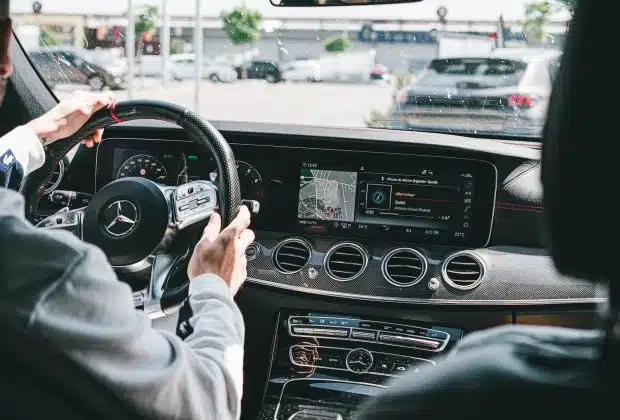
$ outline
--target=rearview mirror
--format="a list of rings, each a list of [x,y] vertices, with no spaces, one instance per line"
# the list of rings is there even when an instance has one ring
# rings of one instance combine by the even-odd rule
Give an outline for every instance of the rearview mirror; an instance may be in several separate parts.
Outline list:
[[[270,0],[272,5],[284,7],[294,7],[298,6],[302,7],[325,6],[344,6],[388,4],[409,3],[415,3],[423,0]]]

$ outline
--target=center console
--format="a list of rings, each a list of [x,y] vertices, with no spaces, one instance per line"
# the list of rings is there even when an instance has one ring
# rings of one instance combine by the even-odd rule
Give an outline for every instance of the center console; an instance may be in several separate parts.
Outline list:
[[[404,321],[290,310],[284,310],[278,314],[268,383],[259,418],[281,420],[298,419],[347,419],[367,399],[375,395],[388,385],[389,380],[405,374],[415,374],[424,369],[434,369],[437,357],[450,349],[463,336],[463,330],[418,322]]]

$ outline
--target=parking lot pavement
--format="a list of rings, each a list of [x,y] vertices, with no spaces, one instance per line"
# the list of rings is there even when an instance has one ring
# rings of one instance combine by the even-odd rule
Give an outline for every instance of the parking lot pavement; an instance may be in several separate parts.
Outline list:
[[[310,125],[347,127],[364,127],[372,111],[386,112],[392,103],[392,87],[372,84],[295,83],[269,84],[263,81],[245,80],[227,84],[216,84],[206,81],[201,84],[200,112],[206,119],[219,120],[300,124]],[[134,99],[155,99],[173,102],[194,109],[194,85],[193,81],[171,82],[168,89],[163,88],[159,79],[134,80]],[[84,86],[60,85],[55,87],[55,92],[59,98],[67,98],[75,89],[84,89]],[[115,92],[119,101],[128,99],[127,91],[121,90]]]

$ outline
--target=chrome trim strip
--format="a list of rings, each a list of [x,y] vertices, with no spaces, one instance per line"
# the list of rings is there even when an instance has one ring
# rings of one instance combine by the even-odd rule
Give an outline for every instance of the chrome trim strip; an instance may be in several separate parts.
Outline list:
[[[389,252],[383,259],[381,266],[381,270],[384,277],[388,283],[401,288],[410,287],[418,283],[423,280],[427,272],[428,268],[428,263],[426,257],[420,252],[415,249],[406,247],[400,247],[402,248],[397,248]],[[386,265],[390,258],[395,254],[403,251],[412,253],[419,257],[423,265],[423,269],[420,275],[417,279],[412,282],[406,283],[400,283],[393,279],[391,277],[387,271]]]
[[[323,266],[327,275],[332,279],[339,282],[348,282],[354,280],[358,278],[363,274],[367,267],[369,260],[369,255],[365,248],[355,243],[351,242],[340,242],[330,248],[325,255],[323,262]],[[334,275],[329,268],[328,263],[329,259],[335,251],[341,248],[347,246],[351,247],[359,251],[362,256],[363,262],[362,266],[359,272],[353,276],[348,278],[339,278]]]
[[[299,272],[305,268],[310,262],[312,257],[313,252],[312,247],[309,242],[299,237],[290,237],[292,238],[287,238],[279,242],[275,247],[273,252],[272,257],[273,264],[276,270],[282,274],[287,275],[294,274]],[[289,243],[297,243],[307,247],[309,252],[308,260],[299,269],[292,271],[286,271],[280,267],[276,261],[276,257],[278,252],[282,247]]]
[[[472,305],[489,306],[493,305],[506,306],[533,305],[586,304],[590,303],[594,304],[607,302],[607,298],[569,298],[545,299],[501,300],[476,300],[434,299],[404,298],[364,295],[353,294],[341,292],[334,292],[296,286],[281,284],[254,278],[248,277],[247,282],[275,288],[288,290],[305,293],[341,298],[386,302],[431,305]]]
[[[460,251],[449,255],[444,261],[441,267],[441,272],[443,280],[451,287],[457,290],[465,291],[472,290],[479,286],[482,282],[485,277],[487,272],[486,267],[483,260],[475,253],[471,251]],[[456,284],[448,277],[447,272],[447,265],[455,258],[461,256],[467,256],[471,258],[480,265],[481,274],[478,280],[468,286],[461,286]]]

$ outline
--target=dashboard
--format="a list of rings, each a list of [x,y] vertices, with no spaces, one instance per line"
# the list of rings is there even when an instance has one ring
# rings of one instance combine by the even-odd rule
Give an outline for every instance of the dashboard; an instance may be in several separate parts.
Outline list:
[[[467,332],[511,323],[557,325],[591,329],[595,321],[594,305],[605,300],[605,292],[593,283],[559,275],[544,247],[544,213],[540,180],[540,151],[535,146],[499,141],[410,132],[335,129],[256,124],[215,123],[235,152],[243,197],[260,200],[261,209],[251,222],[257,240],[246,250],[248,279],[235,298],[246,321],[246,358],[244,368],[244,409],[249,418],[289,418],[301,399],[315,405],[317,396],[353,409],[366,393],[372,394],[389,379],[424,364],[434,364]],[[200,178],[218,183],[217,167],[211,156],[200,155],[182,130],[166,124],[123,124],[107,129],[98,150],[79,148],[51,198],[74,191],[85,196],[125,176],[142,176],[167,185],[176,185]],[[137,292],[145,287],[145,280],[122,277]],[[354,384],[335,393],[330,387],[334,382]],[[368,385],[362,389],[357,386],[360,380]],[[86,204],[78,199],[75,207]]]
[[[284,230],[315,235],[337,235],[350,238],[369,237],[445,245],[483,247],[488,243],[491,231],[498,171],[492,163],[480,160],[423,155],[330,150],[295,147],[237,144],[235,148],[242,198],[260,200],[263,209],[256,219],[254,228],[275,231]],[[99,147],[97,159],[97,190],[113,180],[133,176],[144,177],[166,185],[179,185],[198,179],[217,181],[217,171],[212,157],[198,155],[193,143],[131,139],[109,139]]]
[[[544,248],[542,197],[539,178],[539,152],[536,148],[497,141],[445,136],[435,141],[426,133],[406,133],[419,139],[413,142],[399,141],[403,134],[383,131],[308,129],[295,133],[291,126],[259,130],[249,124],[246,131],[219,125],[237,160],[243,198],[260,200],[261,210],[251,224],[257,239],[248,249],[248,282],[274,289],[326,297],[410,304],[473,305],[538,305],[600,302],[604,293],[591,283],[562,276],[555,269]],[[198,179],[219,181],[213,157],[200,155],[181,130],[165,126],[148,130],[148,137],[135,136],[146,129],[120,126],[108,130],[96,153],[83,149],[71,166],[95,167],[94,184],[83,183],[81,190],[96,191],[108,183],[125,176],[142,176],[170,186]]]

